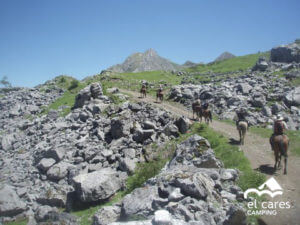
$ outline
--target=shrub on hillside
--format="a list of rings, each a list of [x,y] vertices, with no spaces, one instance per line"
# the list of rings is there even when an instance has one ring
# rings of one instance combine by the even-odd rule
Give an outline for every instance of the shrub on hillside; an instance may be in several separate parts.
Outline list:
[[[79,81],[77,80],[73,80],[68,88],[69,91],[74,89],[78,87],[79,85]]]

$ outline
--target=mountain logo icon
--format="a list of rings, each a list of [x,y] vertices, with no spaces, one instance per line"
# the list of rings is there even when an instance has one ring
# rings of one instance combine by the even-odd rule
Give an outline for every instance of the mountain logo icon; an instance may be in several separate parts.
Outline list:
[[[249,193],[255,193],[259,195],[260,196],[264,194],[268,194],[269,196],[273,198],[278,195],[282,195],[283,194],[283,190],[281,186],[278,183],[273,177],[271,177],[264,183],[257,188],[259,189],[253,188],[247,189],[244,193],[244,198],[247,199]]]

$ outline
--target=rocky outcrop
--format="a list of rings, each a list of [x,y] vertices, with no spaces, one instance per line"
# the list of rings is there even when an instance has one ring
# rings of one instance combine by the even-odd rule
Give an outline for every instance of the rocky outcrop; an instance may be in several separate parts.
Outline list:
[[[300,120],[298,115],[299,107],[299,88],[297,87],[291,89],[287,80],[267,72],[257,72],[247,74],[234,78],[234,77],[225,79],[219,84],[214,85],[210,84],[201,84],[197,85],[189,84],[177,85],[172,88],[169,97],[173,100],[182,103],[190,109],[192,103],[195,99],[200,98],[204,102],[210,103],[210,107],[214,113],[218,115],[220,119],[235,119],[235,111],[240,108],[245,108],[247,111],[247,118],[251,125],[264,124],[268,124],[272,125],[273,121],[273,116],[279,113],[283,115],[285,119],[288,123],[289,129],[299,129],[300,125]]]
[[[107,199],[124,187],[126,178],[127,178],[126,174],[121,173],[116,171],[109,168],[106,168],[86,174],[81,174],[73,178],[74,183],[76,192],[79,199],[83,202],[103,201]]]
[[[300,45],[296,43],[292,43],[294,44],[283,45],[278,47],[273,48],[271,51],[271,57],[270,57],[272,62],[278,62],[289,63],[293,62],[300,63]]]
[[[19,197],[15,191],[12,186],[6,185],[0,189],[0,215],[1,217],[10,216],[14,216],[19,214],[26,210],[26,205]]]
[[[260,57],[253,68],[251,69],[254,71],[266,71],[269,65],[265,57]]]
[[[79,108],[81,108],[88,102],[92,99],[100,99],[103,94],[101,85],[98,83],[94,83],[90,85],[89,85],[81,90],[78,94],[75,99],[75,103],[73,107],[74,109]]]
[[[133,103],[125,102],[119,106],[113,105],[108,97],[102,94],[102,89],[98,82],[87,87],[88,92],[82,91],[88,95],[79,108],[75,108],[66,117],[61,117],[58,110],[53,110],[46,115],[35,116],[34,111],[28,119],[25,113],[29,105],[40,104],[51,91],[39,94],[39,89],[13,89],[9,94],[0,98],[0,104],[3,110],[0,116],[0,150],[1,154],[0,165],[0,186],[9,185],[12,198],[7,200],[3,200],[6,204],[0,207],[7,220],[21,213],[29,217],[34,222],[34,215],[41,214],[38,220],[44,221],[45,216],[48,212],[52,215],[56,207],[71,209],[76,204],[88,205],[100,201],[104,201],[112,196],[118,191],[123,189],[126,177],[134,173],[137,163],[145,161],[148,146],[154,142],[160,145],[180,134],[177,125],[184,131],[187,127],[187,119],[177,122],[175,117],[163,110],[157,109],[145,103]],[[17,107],[18,116],[9,115],[17,104],[23,107]],[[173,127],[177,132],[164,132],[168,127]],[[60,214],[55,214],[55,218],[50,219],[57,222]],[[32,94],[25,98],[24,92]],[[56,92],[55,88],[52,94],[57,97]],[[41,212],[37,212],[40,207],[44,207]],[[17,115],[16,111],[12,114]]]
[[[208,141],[202,137],[195,135],[178,145],[174,157],[162,170],[157,176],[148,180],[143,187],[135,189],[133,192],[125,196],[121,205],[118,204],[114,206],[113,217],[115,222],[119,218],[127,219],[138,218],[143,220],[124,223],[113,222],[109,225],[130,224],[147,224],[151,225],[160,224],[178,224],[182,225],[187,224],[246,224],[246,215],[243,206],[243,193],[240,188],[234,185],[234,181],[238,178],[238,172],[233,169],[224,169],[219,161],[216,159]],[[207,154],[212,154],[210,166],[194,163],[207,160]],[[102,214],[101,209],[95,216],[99,220],[97,216]],[[114,214],[119,211],[118,215]]]

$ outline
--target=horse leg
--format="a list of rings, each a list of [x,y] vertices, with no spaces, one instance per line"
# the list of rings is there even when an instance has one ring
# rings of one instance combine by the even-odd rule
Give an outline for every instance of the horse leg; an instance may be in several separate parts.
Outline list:
[[[274,169],[276,172],[277,167],[278,155],[278,150],[276,149],[274,149],[275,161]]]
[[[287,156],[284,156],[284,174],[287,174]]]

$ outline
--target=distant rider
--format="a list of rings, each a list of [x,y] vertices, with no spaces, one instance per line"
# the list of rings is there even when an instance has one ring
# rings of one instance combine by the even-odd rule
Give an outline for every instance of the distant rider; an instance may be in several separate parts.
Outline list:
[[[286,122],[285,122],[283,117],[281,115],[277,115],[275,119],[274,120],[273,129],[273,133],[270,138],[270,143],[273,151],[274,149],[273,144],[273,140],[275,136],[280,135],[285,135],[284,132],[285,131],[288,129]]]
[[[247,125],[248,129],[249,127],[249,123],[247,119],[246,118],[247,112],[245,108],[241,108],[241,109],[236,111],[237,118],[236,125],[237,127],[240,121],[243,121],[247,123]]]

